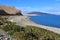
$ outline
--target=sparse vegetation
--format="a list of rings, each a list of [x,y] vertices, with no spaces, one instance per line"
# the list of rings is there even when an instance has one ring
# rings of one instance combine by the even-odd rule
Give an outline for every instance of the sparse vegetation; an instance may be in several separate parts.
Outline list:
[[[0,28],[6,32],[7,32],[8,35],[10,35],[17,40],[60,40],[59,37],[60,39],[60,34],[57,34],[53,32],[40,28],[34,26],[28,25],[25,27],[21,27],[23,26],[15,25],[17,24],[9,21],[8,22],[6,16],[4,19],[3,15],[1,18],[0,16],[0,23],[4,23],[1,25],[0,24]]]

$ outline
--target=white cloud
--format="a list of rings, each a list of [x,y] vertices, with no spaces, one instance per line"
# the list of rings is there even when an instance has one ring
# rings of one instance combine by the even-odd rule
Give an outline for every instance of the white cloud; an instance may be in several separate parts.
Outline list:
[[[17,7],[15,8],[19,9],[24,13],[26,13],[34,11],[38,11],[38,9],[37,8],[27,7]]]
[[[45,8],[41,8],[42,13],[43,12],[47,12],[48,13],[60,15],[60,7],[43,7]]]
[[[37,8],[27,7],[16,7],[21,10],[22,10],[23,14],[24,13],[35,11],[43,12],[48,13],[60,15],[60,7],[41,7],[39,8],[35,7]]]

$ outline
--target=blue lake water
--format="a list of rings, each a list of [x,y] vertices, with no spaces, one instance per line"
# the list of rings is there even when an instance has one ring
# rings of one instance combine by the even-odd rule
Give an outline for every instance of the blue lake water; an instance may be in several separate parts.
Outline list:
[[[54,15],[50,15],[52,16],[30,16],[30,19],[35,22],[39,24],[46,25],[47,26],[51,26],[55,27],[60,28],[60,16]]]

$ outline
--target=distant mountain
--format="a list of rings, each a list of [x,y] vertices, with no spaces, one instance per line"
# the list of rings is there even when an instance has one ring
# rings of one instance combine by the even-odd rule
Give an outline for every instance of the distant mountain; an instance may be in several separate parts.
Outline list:
[[[32,12],[28,13],[28,14],[32,15],[30,14],[41,15],[53,15],[55,14],[51,14],[40,12]]]
[[[12,6],[0,5],[0,15],[22,15],[20,10],[19,10]]]

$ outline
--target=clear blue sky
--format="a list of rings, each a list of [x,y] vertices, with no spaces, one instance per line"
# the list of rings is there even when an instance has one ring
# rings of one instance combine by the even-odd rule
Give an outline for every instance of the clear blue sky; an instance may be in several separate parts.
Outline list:
[[[57,14],[60,15],[60,0],[0,0],[0,4],[6,5],[10,5],[14,6],[19,9],[23,11],[21,12],[26,12],[24,13],[28,12],[35,11],[45,12],[53,14]]]

